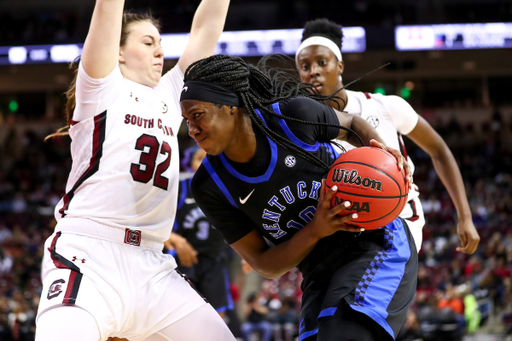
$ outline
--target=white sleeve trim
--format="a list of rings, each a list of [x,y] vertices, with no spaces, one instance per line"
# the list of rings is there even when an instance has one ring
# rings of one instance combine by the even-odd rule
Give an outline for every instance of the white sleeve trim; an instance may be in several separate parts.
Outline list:
[[[398,132],[404,135],[408,134],[414,129],[418,122],[419,116],[409,103],[400,97],[393,95],[386,96],[381,96],[381,100],[383,105],[388,112],[389,116],[393,122]]]
[[[82,121],[92,117],[106,110],[119,96],[119,84],[124,80],[118,64],[108,76],[98,79],[93,78],[88,75],[80,62],[76,84],[76,107],[73,116],[73,121]]]

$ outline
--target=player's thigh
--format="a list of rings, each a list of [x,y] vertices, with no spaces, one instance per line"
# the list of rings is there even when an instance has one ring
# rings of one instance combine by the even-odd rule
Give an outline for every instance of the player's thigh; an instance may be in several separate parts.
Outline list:
[[[38,341],[45,341],[49,340],[56,341],[67,341],[71,340],[78,341],[100,341],[100,333],[96,321],[92,315],[85,310],[75,306],[63,306],[51,308],[43,313],[38,317],[35,340]]]
[[[378,341],[387,340],[387,334],[379,324],[365,314],[352,310],[344,301],[334,315],[330,317],[319,319],[319,323],[317,341],[329,341],[333,340],[342,341]]]
[[[209,304],[205,304],[200,307],[180,320],[143,340],[146,341],[230,341],[236,340],[225,323],[216,311]]]

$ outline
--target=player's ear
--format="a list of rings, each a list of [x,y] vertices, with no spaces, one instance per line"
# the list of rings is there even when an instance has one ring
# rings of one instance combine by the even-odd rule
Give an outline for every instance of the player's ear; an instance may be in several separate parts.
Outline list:
[[[344,71],[344,63],[343,61],[339,61],[337,64],[338,72],[339,75],[342,75]]]
[[[123,55],[123,51],[122,47],[119,51],[119,63],[123,63],[125,62],[124,53]]]
[[[237,112],[239,108],[235,106],[230,106],[230,111],[231,115],[233,115]]]

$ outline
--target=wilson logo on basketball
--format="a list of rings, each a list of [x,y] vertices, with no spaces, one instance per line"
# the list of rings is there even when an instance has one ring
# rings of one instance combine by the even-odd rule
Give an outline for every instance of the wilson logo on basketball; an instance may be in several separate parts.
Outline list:
[[[332,177],[332,183],[342,183],[365,187],[366,188],[370,188],[378,191],[382,191],[382,182],[377,180],[366,177],[363,178],[359,175],[357,170],[334,169]]]

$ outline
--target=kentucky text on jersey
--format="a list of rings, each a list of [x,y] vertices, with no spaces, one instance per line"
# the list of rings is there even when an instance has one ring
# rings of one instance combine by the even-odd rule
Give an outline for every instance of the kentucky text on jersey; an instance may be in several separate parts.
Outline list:
[[[137,126],[147,128],[145,129],[150,129],[154,127],[154,120],[153,118],[149,119],[142,118],[135,115],[126,114],[125,117],[124,123],[126,124],[137,125]],[[161,118],[157,120],[157,125],[159,129],[161,129],[163,133],[169,136],[174,136],[173,129],[170,127],[164,125],[163,126]]]
[[[279,190],[279,194],[274,196],[267,202],[271,209],[265,208],[262,214],[262,218],[270,221],[270,224],[262,224],[263,228],[268,231],[273,231],[269,233],[277,240],[288,233],[280,228],[279,224],[281,216],[279,212],[272,211],[276,208],[281,212],[286,210],[287,206],[292,205],[299,199],[311,198],[317,201],[319,200],[319,191],[321,186],[321,182],[313,181],[309,187],[304,181],[299,181],[293,191],[289,185]],[[308,206],[299,213],[300,223],[292,219],[285,224],[288,229],[294,228],[299,230],[311,221],[316,211],[316,206]]]

